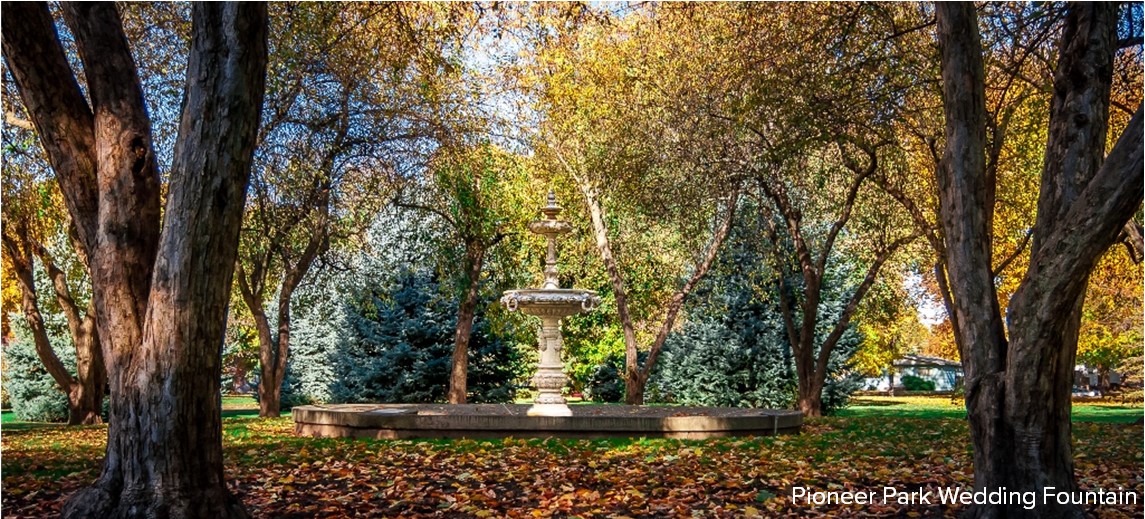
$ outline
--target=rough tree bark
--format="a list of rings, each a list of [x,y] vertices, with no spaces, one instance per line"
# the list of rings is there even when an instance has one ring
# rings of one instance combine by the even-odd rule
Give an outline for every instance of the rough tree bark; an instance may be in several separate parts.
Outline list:
[[[467,402],[467,381],[469,346],[478,298],[478,289],[486,251],[485,246],[477,240],[471,240],[466,245],[465,262],[466,270],[466,287],[459,305],[451,363],[450,383],[448,393],[448,401],[452,404],[463,404]]]
[[[61,7],[84,66],[90,108],[67,61],[46,3],[4,2],[3,51],[56,175],[85,254],[90,258],[94,302],[111,395],[108,443],[102,473],[94,485],[78,491],[64,504],[64,517],[246,517],[245,510],[224,484],[219,396],[220,354],[243,205],[264,88],[266,64],[266,5],[254,3],[201,3],[192,5],[193,28],[183,109],[162,223],[160,219],[160,183],[151,142],[151,129],[133,59],[115,5],[108,3],[63,3]]]
[[[946,148],[937,175],[949,281],[966,379],[966,402],[974,447],[975,487],[1040,492],[1047,486],[1062,491],[1076,490],[1071,447],[1070,397],[1081,303],[1090,271],[1143,202],[1142,118],[1140,106],[1108,157],[1104,156],[1113,54],[1116,49],[1116,4],[1072,4],[1063,28],[1050,115],[1050,128],[1032,244],[1030,266],[1008,306],[1009,341],[1005,334],[991,270],[991,223],[994,183],[985,167],[985,100],[981,43],[973,4],[938,4],[936,8],[942,69]],[[975,517],[1085,517],[1081,506],[1049,503],[1028,510],[1019,505],[978,505],[969,511]]]
[[[23,312],[32,334],[37,355],[47,371],[67,396],[69,412],[67,425],[81,425],[100,424],[103,398],[107,386],[106,375],[95,322],[95,310],[92,302],[82,313],[72,297],[64,272],[58,268],[44,247],[31,238],[25,225],[15,223],[11,235],[6,228],[3,238],[3,245],[12,261],[12,267],[21,291]],[[69,332],[76,354],[76,374],[72,375],[61,362],[51,346],[39,305],[33,270],[33,255],[39,258],[52,282],[54,293],[67,321]]]

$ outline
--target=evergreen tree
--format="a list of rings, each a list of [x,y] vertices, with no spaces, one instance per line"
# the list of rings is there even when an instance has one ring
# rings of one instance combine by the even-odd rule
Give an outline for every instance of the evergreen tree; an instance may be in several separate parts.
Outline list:
[[[402,271],[376,291],[365,294],[345,306],[343,317],[345,335],[334,359],[338,376],[331,388],[333,400],[343,402],[437,402],[445,400],[447,390],[457,306],[457,302],[432,272],[423,269]],[[489,333],[489,323],[482,311],[476,317],[470,351],[470,400],[474,402],[500,402],[513,400],[514,392],[512,382],[515,351],[504,341]],[[479,308],[484,309],[491,303],[486,297]]]
[[[439,274],[426,242],[434,231],[426,221],[402,217],[402,211],[393,209],[380,216],[363,252],[332,260],[341,268],[325,268],[316,273],[318,279],[298,295],[292,358],[288,365],[282,392],[282,407],[323,402],[443,402],[447,389],[458,303],[450,281]],[[527,369],[519,352],[520,320],[507,319],[495,304],[495,290],[483,285],[472,333],[469,355],[469,393],[471,402],[512,401],[517,384]]]
[[[13,315],[10,320],[14,339],[3,350],[6,368],[4,373],[3,384],[8,393],[13,412],[20,421],[47,422],[66,422],[69,412],[67,396],[48,372],[37,355],[30,331],[22,315]],[[70,372],[75,372],[75,353],[70,342],[64,339],[57,333],[48,333],[53,349],[60,360]]]
[[[658,400],[690,405],[790,408],[796,403],[796,378],[789,341],[780,314],[777,287],[763,251],[758,250],[759,215],[749,207],[744,210],[716,266],[695,293],[687,308],[689,319],[682,329],[670,335],[649,391]],[[858,386],[858,379],[847,371],[847,361],[857,350],[861,339],[853,323],[831,356],[828,368],[828,380],[823,397],[824,408],[828,411],[842,406]],[[850,266],[834,264],[829,269],[830,276],[825,279],[824,300],[821,304],[819,339],[826,336],[843,310]]]

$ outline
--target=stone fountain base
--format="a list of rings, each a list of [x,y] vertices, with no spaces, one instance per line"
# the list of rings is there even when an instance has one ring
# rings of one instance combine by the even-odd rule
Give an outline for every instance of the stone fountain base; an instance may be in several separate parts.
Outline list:
[[[568,417],[572,416],[571,408],[566,404],[551,404],[535,403],[530,406],[526,412],[526,416],[547,417]]]
[[[803,423],[803,415],[798,411],[734,408],[603,405],[568,405],[569,416],[529,416],[530,405],[510,404],[449,405],[439,404],[340,404],[336,405],[314,405],[295,407],[292,412],[296,434],[303,436],[390,439],[421,438],[539,438],[550,437],[573,438],[646,437],[688,439],[798,433]]]

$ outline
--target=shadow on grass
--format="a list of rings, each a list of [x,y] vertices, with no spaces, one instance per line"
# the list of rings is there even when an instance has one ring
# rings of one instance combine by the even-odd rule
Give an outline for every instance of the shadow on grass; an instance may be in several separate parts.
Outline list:
[[[5,432],[19,432],[30,431],[39,429],[56,428],[64,425],[60,423],[38,422],[27,422],[12,421],[8,422],[4,422],[0,428]]]
[[[853,406],[872,407],[887,407],[904,405],[905,402],[885,400],[877,400],[860,397],[852,398],[849,405]]]
[[[229,410],[225,409],[221,411],[222,418],[247,417],[258,417],[260,411],[257,409],[231,409]],[[283,414],[289,414],[288,412]]]

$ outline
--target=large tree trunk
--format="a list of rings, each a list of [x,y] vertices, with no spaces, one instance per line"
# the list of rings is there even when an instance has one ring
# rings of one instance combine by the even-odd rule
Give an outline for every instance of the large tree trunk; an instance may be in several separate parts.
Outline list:
[[[281,412],[281,392],[287,358],[285,352],[289,342],[289,321],[285,327],[288,333],[284,336],[281,332],[284,326],[280,323],[277,333],[271,331],[267,314],[260,301],[253,303],[248,298],[247,303],[255,321],[259,345],[260,377],[258,388],[259,417],[278,417]],[[279,314],[285,313],[289,317],[289,309],[280,309]]]
[[[45,247],[38,243],[34,243],[35,252],[45,267],[53,283],[53,289],[58,304],[65,315],[76,354],[76,373],[73,384],[68,390],[69,400],[69,424],[97,424],[104,423],[101,416],[103,400],[107,389],[107,376],[97,327],[94,300],[90,301],[85,312],[81,313],[72,296],[65,273],[57,266]]]
[[[237,264],[237,277],[241,295],[250,312],[255,323],[256,335],[259,347],[259,359],[260,377],[257,389],[257,397],[260,417],[274,417],[280,414],[282,380],[277,369],[280,337],[276,336],[271,330],[267,313],[262,301],[262,287],[265,287],[265,278],[261,278],[265,264],[255,265],[254,281],[249,281],[240,260]],[[289,317],[289,307],[278,310]]]
[[[221,353],[230,283],[237,250],[238,232],[264,89],[266,58],[266,7],[262,4],[193,4],[193,26],[185,96],[162,225],[160,221],[160,183],[151,144],[151,130],[133,60],[113,3],[63,3],[62,9],[83,63],[91,105],[90,110],[70,70],[46,4],[4,3],[3,50],[37,130],[43,140],[91,266],[93,293],[111,394],[110,424],[103,471],[95,484],[74,494],[64,505],[64,517],[246,517],[241,504],[227,490],[223,475],[219,383]]]
[[[459,305],[452,358],[448,401],[452,404],[464,404],[467,400],[467,381],[469,345],[478,299],[478,291],[480,278],[485,252],[484,247],[477,243],[466,244],[466,266],[467,286],[463,297]]]
[[[635,328],[629,312],[625,284],[612,250],[603,209],[596,189],[586,180],[582,178],[577,180],[588,207],[596,244],[609,277],[617,307],[617,311],[623,333],[625,345],[625,402],[630,405],[638,405],[643,403],[643,383],[640,379],[640,373],[638,359],[638,346],[635,333]]]
[[[103,423],[102,416],[102,406],[107,388],[107,380],[93,315],[89,326],[90,332],[78,340],[74,337],[77,356],[77,368],[76,383],[69,389],[69,424],[80,424],[87,425]]]
[[[804,382],[798,390],[799,394],[798,403],[800,410],[805,416],[812,417],[817,417],[822,416],[822,392],[823,386],[814,382]]]
[[[261,417],[278,417],[281,413],[281,400],[282,388],[288,364],[292,325],[292,296],[318,255],[322,253],[328,245],[325,226],[328,212],[328,197],[319,210],[320,217],[316,229],[312,231],[309,242],[298,262],[286,271],[279,289],[276,330],[272,332],[262,299],[262,290],[253,292],[239,265],[239,284],[242,295],[255,320],[259,344],[260,374],[261,378],[258,390]],[[260,287],[265,286],[265,278],[256,281]],[[260,271],[264,274],[266,265],[262,265]]]
[[[966,402],[974,447],[975,487],[1040,492],[1048,486],[1061,491],[1075,490],[1071,442],[1070,399],[1081,305],[1089,272],[1142,202],[1142,111],[1140,107],[1107,159],[1102,163],[1115,35],[1115,4],[1074,4],[1065,22],[1056,77],[1045,166],[1029,269],[1008,305],[1009,341],[1004,335],[990,266],[991,216],[993,209],[993,181],[983,166],[985,107],[980,39],[973,4],[940,4],[936,7],[941,51],[947,146],[939,172],[940,207],[945,234],[949,279],[966,377]],[[973,517],[1084,517],[1082,507],[1051,502],[1028,510],[1019,505],[981,505],[971,509]]]
[[[949,283],[951,288],[961,351],[966,380],[966,404],[974,449],[975,486],[981,490],[1002,487],[1005,451],[1011,447],[1002,444],[1004,431],[1001,414],[1004,389],[1002,377],[1004,369],[1005,337],[996,295],[988,267],[991,263],[990,208],[986,200],[992,199],[993,185],[987,185],[985,177],[985,102],[980,39],[973,4],[938,4],[937,9],[946,117],[946,150],[938,169],[941,219],[945,232]]]

